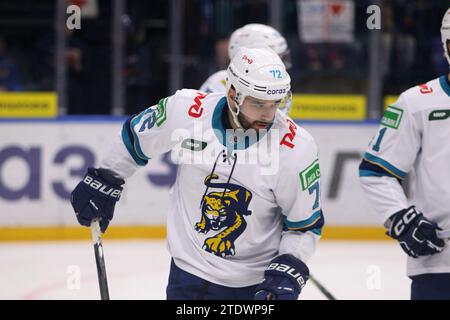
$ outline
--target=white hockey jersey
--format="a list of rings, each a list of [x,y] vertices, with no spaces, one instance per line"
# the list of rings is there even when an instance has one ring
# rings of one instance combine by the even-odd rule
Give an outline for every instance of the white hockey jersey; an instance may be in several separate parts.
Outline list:
[[[414,87],[402,93],[395,104],[387,108],[382,118],[380,127],[378,132],[371,142],[360,166],[360,181],[366,193],[385,223],[392,214],[413,204],[423,213],[425,217],[437,223],[444,231],[437,235],[446,238],[450,238],[450,94],[450,87],[446,75],[425,84]],[[408,257],[408,265],[407,272],[409,276],[427,273],[437,273],[450,272],[450,251],[447,244],[443,252],[435,255],[416,258]],[[407,173],[412,173],[415,177],[415,191],[409,203],[399,182],[404,179]]]
[[[324,222],[320,200],[320,170],[316,145],[312,137],[279,111],[270,129],[256,136],[247,138],[233,130],[226,131],[226,97],[222,94],[208,94],[194,90],[183,89],[129,120],[124,124],[120,137],[100,166],[113,170],[123,178],[127,178],[141,165],[145,165],[150,158],[171,150],[172,160],[179,164],[176,181],[170,192],[170,207],[167,219],[167,238],[169,250],[177,266],[190,273],[214,283],[231,287],[253,286],[263,280],[263,272],[273,258],[281,254],[289,253],[306,262],[314,252]]]

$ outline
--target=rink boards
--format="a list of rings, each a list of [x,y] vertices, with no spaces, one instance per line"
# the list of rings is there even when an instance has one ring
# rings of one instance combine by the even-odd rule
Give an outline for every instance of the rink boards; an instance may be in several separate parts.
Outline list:
[[[0,128],[0,240],[59,238],[75,239],[85,237],[86,231],[78,227],[69,200],[70,192],[83,176],[87,166],[95,166],[107,150],[109,142],[119,134],[124,117],[63,117],[55,120],[1,120]],[[324,231],[325,238],[383,238],[380,222],[359,186],[358,167],[361,157],[378,126],[373,122],[307,122],[303,123],[297,122],[313,135],[319,147],[322,181],[321,194],[327,227]],[[111,238],[146,237],[165,237],[164,227],[168,203],[168,191],[175,179],[177,166],[172,162],[169,153],[153,159],[128,181],[122,197],[116,208],[113,226],[108,233]]]

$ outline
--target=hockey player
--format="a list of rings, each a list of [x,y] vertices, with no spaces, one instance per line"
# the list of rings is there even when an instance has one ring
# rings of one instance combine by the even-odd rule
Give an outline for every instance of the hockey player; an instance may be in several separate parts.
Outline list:
[[[320,199],[320,172],[316,145],[312,137],[280,112],[277,108],[290,90],[290,78],[279,56],[269,48],[244,48],[239,50],[228,67],[227,94],[216,93],[208,94],[195,90],[183,89],[126,121],[109,155],[105,157],[98,168],[89,168],[85,177],[72,192],[71,202],[81,225],[89,226],[93,218],[101,218],[101,227],[104,232],[113,216],[115,202],[119,200],[124,180],[131,176],[140,166],[146,165],[150,158],[170,150],[179,163],[176,182],[170,192],[170,207],[167,219],[167,241],[172,260],[167,289],[167,299],[296,299],[308,279],[309,271],[306,263],[313,253],[324,223]],[[263,162],[245,161],[272,141],[276,142],[263,154],[265,163],[279,163],[273,172],[262,172]],[[255,133],[254,139],[247,139],[249,131]]]
[[[450,142],[450,75],[444,75],[438,78],[403,92],[395,104],[388,107],[384,113],[378,133],[371,142],[360,165],[359,172],[361,184],[387,229],[387,235],[399,241],[401,248],[408,254],[407,273],[412,280],[411,291],[411,299],[450,299],[450,251],[444,240],[449,237],[450,221]],[[441,33],[445,56],[450,64],[450,8],[446,13],[442,22]],[[408,173],[415,172],[416,178],[414,195],[409,204],[400,184]]]
[[[235,30],[230,36],[228,48],[228,53],[231,60],[234,56],[240,47],[268,47],[275,51],[280,57],[288,70],[292,66],[291,62],[290,51],[288,47],[286,39],[275,29],[267,25],[262,24],[252,23]],[[227,70],[220,70],[211,75],[201,86],[200,90],[208,93],[215,92],[220,92],[226,94],[226,84]],[[283,113],[288,114],[292,103],[289,101],[284,108],[280,109]]]

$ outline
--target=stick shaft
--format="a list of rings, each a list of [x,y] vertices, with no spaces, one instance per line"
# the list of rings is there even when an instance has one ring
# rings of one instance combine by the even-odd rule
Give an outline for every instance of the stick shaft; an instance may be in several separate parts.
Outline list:
[[[332,300],[336,300],[336,298],[320,283],[316,278],[311,275],[310,276],[309,280],[310,279],[324,296],[328,298],[326,299]]]
[[[100,294],[102,300],[109,300],[109,291],[108,287],[106,269],[105,265],[103,249],[100,228],[98,220],[93,220],[91,226],[93,243],[94,243],[95,258],[96,262],[98,279],[99,282]]]

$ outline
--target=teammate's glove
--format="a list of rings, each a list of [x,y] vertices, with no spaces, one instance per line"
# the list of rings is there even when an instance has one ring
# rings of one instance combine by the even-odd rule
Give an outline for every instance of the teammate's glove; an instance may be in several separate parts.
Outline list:
[[[417,211],[415,207],[411,206],[396,213],[390,218],[391,222],[389,229],[386,233],[389,236],[399,241],[401,248],[410,256],[416,258],[420,256],[430,255],[441,252],[445,244],[443,240],[437,237],[436,230],[441,230],[437,225],[437,224],[425,218],[421,212]]]
[[[115,204],[120,198],[121,193],[123,189],[121,186],[125,183],[123,179],[118,178],[113,175],[111,171],[104,169],[88,168],[88,171],[82,181],[76,186],[71,195],[71,203],[76,214],[78,222],[84,226],[90,226],[93,218],[99,218],[101,231],[105,232],[113,216]]]
[[[292,255],[288,254],[284,254],[273,259],[264,274],[265,279],[256,289],[255,300],[297,300],[301,291],[309,277],[309,269],[303,262]]]

